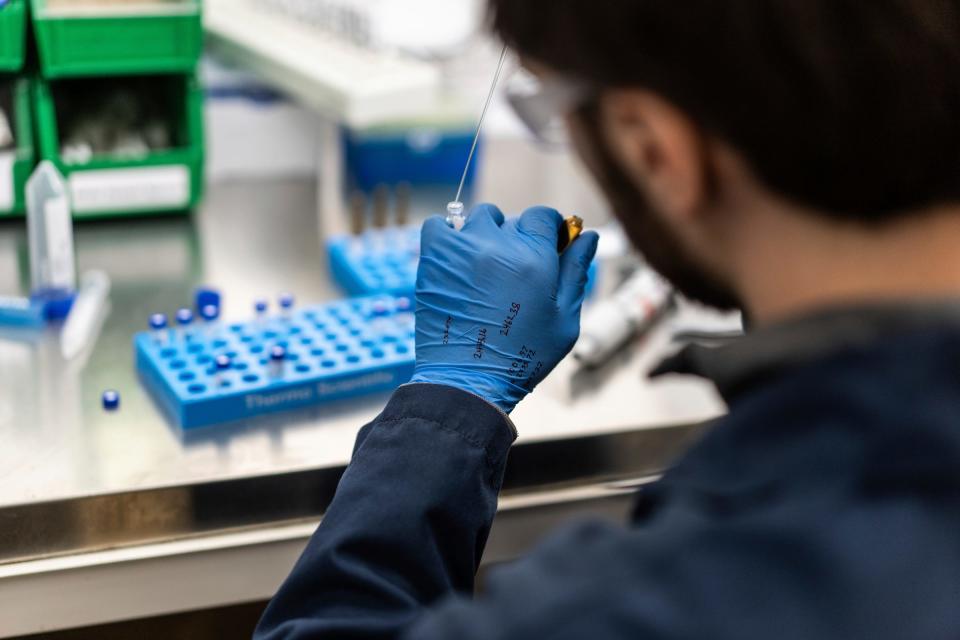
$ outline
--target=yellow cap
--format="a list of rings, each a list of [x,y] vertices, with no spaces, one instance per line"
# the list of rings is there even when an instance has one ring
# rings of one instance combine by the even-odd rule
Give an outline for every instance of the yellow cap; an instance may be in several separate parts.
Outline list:
[[[574,216],[565,219],[566,234],[561,234],[558,243],[558,253],[562,253],[565,249],[569,247],[583,231],[584,225],[582,218]]]

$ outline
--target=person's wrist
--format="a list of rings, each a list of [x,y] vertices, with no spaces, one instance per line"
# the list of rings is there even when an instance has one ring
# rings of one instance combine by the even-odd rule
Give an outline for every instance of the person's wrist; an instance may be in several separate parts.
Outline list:
[[[493,405],[506,414],[510,414],[520,400],[527,394],[526,390],[498,377],[489,375],[483,372],[475,371],[453,365],[417,365],[411,383],[437,384],[453,387],[479,397]]]

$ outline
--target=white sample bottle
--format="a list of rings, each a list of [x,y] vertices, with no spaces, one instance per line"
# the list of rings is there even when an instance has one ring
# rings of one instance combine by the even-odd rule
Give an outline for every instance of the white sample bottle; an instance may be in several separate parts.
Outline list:
[[[50,161],[42,161],[26,183],[26,194],[31,274],[31,295],[47,303],[50,317],[56,318],[65,316],[76,293],[77,284],[72,221],[67,186],[63,177]]]
[[[595,367],[604,363],[625,343],[635,335],[652,325],[672,303],[673,295],[672,288],[663,278],[647,267],[641,267],[608,298],[598,302],[585,313],[581,325],[581,335],[573,350],[574,357],[584,366]]]

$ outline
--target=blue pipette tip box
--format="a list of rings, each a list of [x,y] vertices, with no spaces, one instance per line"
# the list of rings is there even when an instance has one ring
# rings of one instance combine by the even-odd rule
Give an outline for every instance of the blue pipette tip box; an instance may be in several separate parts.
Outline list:
[[[335,281],[350,296],[367,296],[379,294],[412,297],[414,293],[420,252],[420,226],[405,226],[385,229],[373,229],[356,236],[349,235],[333,237],[328,242],[328,248],[331,272]]]
[[[414,319],[409,300],[387,296],[378,296],[293,309],[289,316],[207,327],[194,326],[170,331],[162,340],[152,332],[138,333],[134,339],[137,369],[143,383],[167,415],[185,430],[394,389],[411,378],[414,364]],[[216,358],[222,354],[230,358],[230,367],[225,371],[216,369]],[[270,352],[279,345],[285,352],[283,360],[271,361]]]

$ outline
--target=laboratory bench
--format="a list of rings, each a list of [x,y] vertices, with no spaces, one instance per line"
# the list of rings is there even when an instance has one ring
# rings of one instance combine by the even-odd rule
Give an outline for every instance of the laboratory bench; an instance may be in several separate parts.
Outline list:
[[[376,415],[388,397],[383,394],[188,432],[168,423],[138,381],[133,362],[132,336],[146,327],[148,314],[190,305],[197,285],[214,285],[223,292],[223,316],[228,321],[250,318],[254,298],[291,290],[304,303],[340,297],[329,278],[313,180],[233,181],[210,186],[203,206],[191,216],[81,222],[75,228],[78,269],[104,268],[113,280],[110,307],[95,345],[71,362],[62,361],[56,332],[0,331],[0,598],[0,638],[265,600],[283,579],[329,503],[360,427]],[[631,493],[662,471],[724,409],[712,389],[702,382],[678,378],[649,382],[643,374],[672,348],[670,320],[618,354],[617,361],[596,372],[584,372],[567,360],[513,414],[520,436],[510,456],[503,496],[484,562],[513,559],[562,520],[586,513],[617,518],[627,513]],[[0,223],[0,293],[25,293],[29,278],[25,224],[9,219]],[[120,410],[106,413],[100,403],[105,388],[121,392]]]

